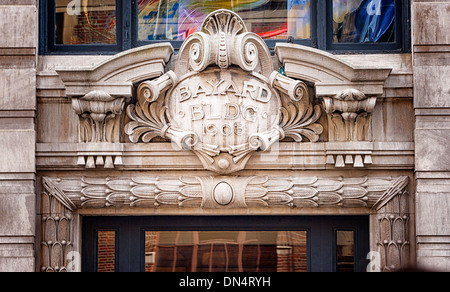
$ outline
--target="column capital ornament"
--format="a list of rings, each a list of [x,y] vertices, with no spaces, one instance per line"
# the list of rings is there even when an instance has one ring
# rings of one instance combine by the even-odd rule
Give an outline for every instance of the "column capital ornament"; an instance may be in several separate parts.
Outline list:
[[[329,141],[369,141],[370,137],[370,132],[369,132],[371,116],[376,104],[377,98],[376,96],[372,97],[367,96],[362,92],[356,89],[350,88],[344,90],[338,94],[330,97],[323,97],[323,106],[328,117],[329,131]]]
[[[72,97],[72,106],[79,118],[80,123],[79,142],[87,143],[88,142],[95,143],[108,142],[112,143],[119,142],[120,134],[120,117],[124,108],[124,97],[114,97],[104,91],[96,90],[80,97]]]

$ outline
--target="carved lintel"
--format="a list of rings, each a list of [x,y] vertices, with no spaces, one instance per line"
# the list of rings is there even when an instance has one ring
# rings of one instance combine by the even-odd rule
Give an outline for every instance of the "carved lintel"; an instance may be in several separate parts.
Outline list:
[[[362,92],[355,89],[348,89],[335,96],[331,97],[324,97],[323,106],[328,116],[329,136],[329,141],[368,141],[370,136],[369,130],[371,115],[375,107],[377,97],[368,97]]]
[[[82,97],[72,97],[72,105],[76,113],[79,117],[80,125],[79,142],[90,143],[107,142],[120,142],[120,116],[124,108],[124,97],[114,97],[103,91],[91,91],[91,92]]]
[[[237,177],[223,176],[203,176],[201,177],[144,177],[90,178],[52,180],[55,185],[62,189],[78,208],[101,208],[106,206],[127,207],[165,208],[170,207],[203,208],[259,208],[263,207],[280,208],[304,208],[337,207],[372,208],[393,186],[399,179],[387,177],[335,178],[301,177],[242,176]]]

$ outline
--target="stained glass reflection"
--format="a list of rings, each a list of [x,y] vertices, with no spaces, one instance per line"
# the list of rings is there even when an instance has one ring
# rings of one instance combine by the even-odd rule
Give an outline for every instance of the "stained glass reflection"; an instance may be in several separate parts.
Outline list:
[[[394,26],[395,18],[395,0],[333,0],[333,43],[364,43],[391,42],[395,42],[395,30]]]
[[[226,9],[231,10],[239,14],[242,18],[249,30],[256,33],[266,39],[284,39],[289,36],[293,36],[297,39],[309,39],[311,36],[311,12],[309,0],[196,0],[138,0],[138,34],[139,40],[184,40],[191,34],[199,31],[203,21],[209,13],[219,9]]]
[[[108,44],[116,44],[116,0],[64,0],[55,0],[55,44],[74,45],[99,44],[101,45]]]

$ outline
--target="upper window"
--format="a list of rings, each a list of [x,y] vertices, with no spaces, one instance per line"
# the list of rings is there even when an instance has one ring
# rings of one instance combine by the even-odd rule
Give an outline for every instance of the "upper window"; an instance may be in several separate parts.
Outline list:
[[[41,20],[41,53],[66,52],[98,53],[105,52],[113,53],[135,47],[161,41],[170,41],[175,48],[179,48],[182,42],[191,34],[200,30],[202,22],[208,14],[218,9],[228,9],[238,13],[246,24],[248,29],[265,39],[269,47],[273,47],[276,42],[287,40],[325,50],[354,51],[399,51],[405,47],[408,7],[407,1],[382,0],[167,0],[41,0],[41,15],[48,15]]]
[[[288,36],[293,36],[300,39],[311,39],[311,1],[305,0],[230,0],[221,1],[219,0],[200,0],[196,1],[188,0],[170,0],[166,1],[144,0],[138,0],[138,37],[140,41],[157,40],[184,40],[191,34],[200,30],[201,24],[208,14],[218,9],[226,9],[234,11],[240,15],[249,30],[258,34],[263,38],[270,39],[287,39]]]

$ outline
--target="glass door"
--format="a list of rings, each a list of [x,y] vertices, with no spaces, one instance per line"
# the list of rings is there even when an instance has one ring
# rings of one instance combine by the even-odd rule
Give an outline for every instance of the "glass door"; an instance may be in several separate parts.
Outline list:
[[[366,256],[369,251],[368,216],[166,216],[152,217],[83,217],[83,271],[108,272],[114,271],[167,272],[296,272],[319,271],[353,272],[364,271],[367,265]]]

